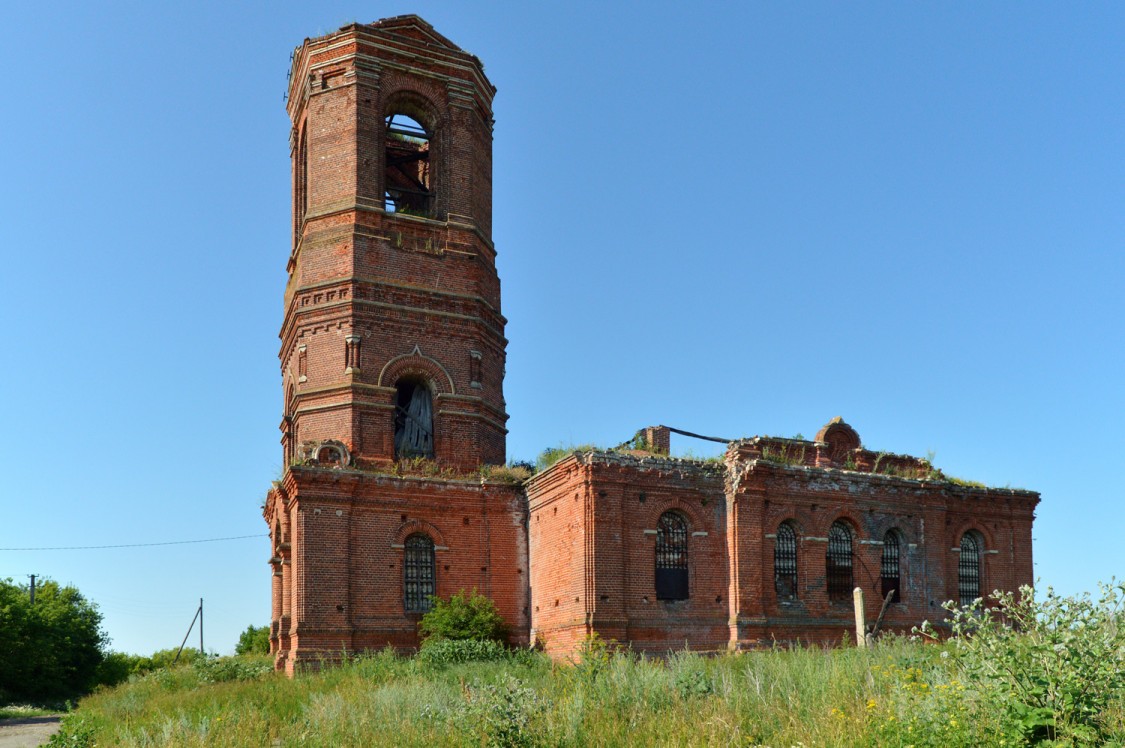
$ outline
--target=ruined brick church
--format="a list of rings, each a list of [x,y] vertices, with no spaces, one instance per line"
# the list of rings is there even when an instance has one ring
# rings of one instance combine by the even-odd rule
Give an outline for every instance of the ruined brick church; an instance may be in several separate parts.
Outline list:
[[[566,656],[592,632],[644,651],[755,647],[767,642],[839,642],[853,624],[852,588],[864,588],[871,619],[885,607],[885,628],[904,628],[941,617],[942,600],[967,601],[995,588],[1012,589],[1033,579],[1031,529],[1038,493],[950,481],[924,459],[865,450],[855,429],[835,418],[810,440],[761,437],[731,441],[721,461],[670,458],[668,428],[648,427],[621,449],[574,452],[524,481],[503,470],[507,417],[503,391],[506,345],[492,224],[492,87],[478,58],[460,49],[415,15],[350,26],[302,44],[294,53],[286,105],[292,121],[293,230],[280,352],[284,399],[281,440],[287,468],[268,496],[264,511],[271,535],[272,606],[270,642],[278,667],[289,672],[346,650],[417,646],[419,620],[435,597],[475,589],[493,599],[510,627],[512,644],[538,643],[554,656]]]

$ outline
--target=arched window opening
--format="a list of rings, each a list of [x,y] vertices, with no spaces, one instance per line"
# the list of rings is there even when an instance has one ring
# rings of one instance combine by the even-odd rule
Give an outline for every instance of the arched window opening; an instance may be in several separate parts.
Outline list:
[[[792,600],[797,598],[797,552],[796,533],[792,525],[787,522],[779,526],[776,534],[774,558],[775,580],[775,589],[779,600]]]
[[[656,598],[663,600],[683,600],[688,598],[689,594],[688,586],[687,523],[682,515],[674,511],[663,513],[658,521],[655,558]]]
[[[294,219],[294,246],[300,243],[302,226],[308,209],[308,197],[307,140],[305,131],[302,129],[299,136],[296,162],[295,166],[294,203],[293,215]]]
[[[961,540],[958,567],[958,585],[959,601],[962,606],[969,605],[981,596],[981,552],[982,544],[977,536],[973,532],[968,532],[963,535]]]
[[[901,546],[899,534],[894,530],[889,530],[884,537],[881,561],[881,593],[883,600],[887,598],[888,594],[892,595],[891,602],[901,602],[901,595],[900,591],[901,581],[900,552]]]
[[[430,158],[431,152],[430,135],[420,123],[405,114],[396,112],[388,115],[385,120],[384,207],[387,212],[428,217],[432,215],[433,199]]]
[[[434,543],[428,536],[419,533],[411,535],[405,540],[404,549],[404,607],[407,612],[428,612],[432,606],[432,599],[436,592]]]
[[[285,429],[284,434],[284,449],[286,466],[292,463],[296,454],[296,439],[294,418],[295,412],[295,391],[291,381],[287,386],[285,391],[284,418]]]
[[[429,389],[421,380],[405,379],[399,381],[396,386],[394,425],[394,442],[396,459],[419,457],[432,459],[434,455],[433,441],[433,416],[432,397]]]
[[[853,580],[852,529],[843,521],[835,521],[829,530],[826,560],[827,590],[829,599],[833,601],[850,601],[854,585]]]

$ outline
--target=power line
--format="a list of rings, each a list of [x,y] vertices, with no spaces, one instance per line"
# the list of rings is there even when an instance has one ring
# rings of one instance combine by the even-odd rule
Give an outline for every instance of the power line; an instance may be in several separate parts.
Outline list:
[[[0,548],[0,551],[8,552],[15,551],[44,551],[67,550],[88,550],[145,547],[203,543],[255,538],[267,538],[268,534],[249,535],[204,539],[147,543],[120,544],[112,545],[80,546],[45,547],[5,548]]]

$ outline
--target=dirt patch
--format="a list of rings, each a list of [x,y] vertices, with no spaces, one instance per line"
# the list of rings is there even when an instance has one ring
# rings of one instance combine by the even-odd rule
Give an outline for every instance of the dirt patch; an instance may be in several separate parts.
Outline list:
[[[60,716],[55,714],[50,716],[34,717],[9,720],[0,720],[0,748],[34,748],[45,744],[59,728]]]

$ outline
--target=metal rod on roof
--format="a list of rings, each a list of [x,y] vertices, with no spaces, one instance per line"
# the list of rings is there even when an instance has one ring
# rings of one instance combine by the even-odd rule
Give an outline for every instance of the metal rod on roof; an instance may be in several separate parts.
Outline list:
[[[667,426],[662,426],[671,432],[690,437],[720,443],[728,443],[733,440],[728,439],[701,435],[699,434]]]

